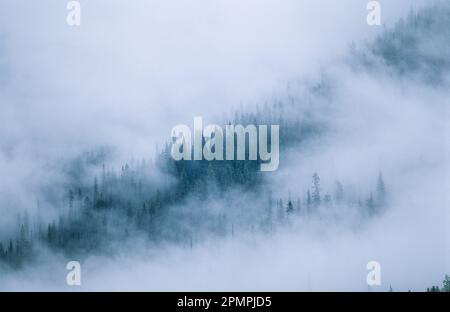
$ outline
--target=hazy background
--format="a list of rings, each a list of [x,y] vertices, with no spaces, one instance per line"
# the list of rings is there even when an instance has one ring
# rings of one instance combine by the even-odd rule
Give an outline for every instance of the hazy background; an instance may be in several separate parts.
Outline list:
[[[366,22],[366,0],[335,1],[216,0],[170,1],[81,1],[82,17],[80,28],[66,26],[66,1],[3,1],[0,5],[0,174],[0,234],[6,233],[17,210],[36,207],[36,194],[43,185],[63,180],[54,163],[99,146],[112,146],[116,151],[116,164],[134,157],[153,157],[156,146],[166,141],[173,126],[179,123],[191,124],[194,116],[212,119],[242,105],[250,107],[284,91],[286,84],[296,78],[311,77],[315,79],[324,71],[335,86],[333,111],[321,111],[335,131],[306,150],[289,152],[288,162],[270,177],[275,192],[285,197],[287,188],[294,193],[310,184],[311,173],[318,170],[325,187],[330,189],[336,178],[342,179],[349,188],[364,192],[373,187],[379,170],[383,170],[388,187],[394,192],[395,209],[360,231],[331,222],[314,221],[297,225],[272,237],[258,236],[233,241],[207,242],[191,251],[174,248],[147,251],[136,242],[128,252],[120,251],[114,258],[93,256],[83,264],[83,290],[113,289],[168,290],[367,290],[365,264],[375,259],[382,264],[383,285],[375,290],[387,290],[391,284],[397,290],[424,290],[429,286],[440,283],[444,273],[449,271],[448,244],[445,191],[450,185],[446,174],[445,149],[448,91],[412,81],[400,81],[383,72],[377,78],[365,73],[354,74],[342,63],[352,42],[361,43],[381,33],[384,27],[369,27]],[[5,273],[0,289],[52,289],[73,290],[65,285],[65,259],[50,255],[34,266],[17,273]],[[381,1],[383,25],[390,27],[400,18],[430,1]]]

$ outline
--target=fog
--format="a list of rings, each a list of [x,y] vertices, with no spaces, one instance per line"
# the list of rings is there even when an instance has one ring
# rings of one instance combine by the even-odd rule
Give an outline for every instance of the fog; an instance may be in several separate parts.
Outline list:
[[[54,218],[67,177],[62,169],[72,159],[89,150],[104,147],[112,149],[109,165],[118,167],[130,159],[151,158],[168,139],[173,126],[180,123],[191,125],[194,116],[202,116],[207,120],[221,120],[239,106],[251,111],[256,105],[297,92],[296,97],[314,97],[309,90],[301,91],[305,84],[321,81],[331,86],[327,96],[314,98],[313,115],[327,125],[328,131],[322,136],[286,150],[278,171],[264,177],[275,197],[302,199],[314,172],[319,173],[324,193],[333,193],[336,180],[341,180],[347,193],[364,200],[376,186],[378,172],[382,171],[391,199],[389,210],[369,221],[363,220],[349,207],[333,207],[310,219],[297,218],[288,226],[270,235],[256,231],[240,233],[231,238],[217,238],[206,234],[191,247],[170,244],[150,245],[138,235],[116,245],[113,255],[92,254],[82,259],[82,287],[68,287],[65,281],[68,258],[62,253],[45,250],[35,260],[19,270],[1,269],[0,290],[42,290],[87,291],[95,290],[206,291],[242,290],[291,291],[387,291],[390,286],[399,291],[424,291],[428,287],[439,284],[450,269],[450,243],[448,204],[448,133],[448,72],[443,76],[444,86],[428,82],[415,75],[394,75],[386,64],[376,63],[375,70],[351,68],[357,57],[349,52],[352,43],[362,47],[410,12],[411,8],[417,10],[431,1],[382,1],[383,27],[369,27],[366,23],[366,1],[352,0],[343,5],[335,1],[274,1],[135,1],[125,4],[121,1],[96,0],[82,3],[82,20],[80,28],[65,25],[66,3],[17,1],[3,1],[0,7],[0,129],[0,171],[3,177],[0,182],[0,237],[7,237],[13,230],[17,211],[36,211],[39,200],[43,217]],[[228,200],[211,200],[205,206],[220,211],[240,206],[257,211],[264,204],[261,198],[230,192]],[[382,285],[370,288],[366,284],[366,264],[373,260],[381,263]],[[438,40],[420,50],[427,55],[448,49],[448,42]],[[188,211],[198,205],[194,200],[178,209]],[[164,178],[158,173],[152,173],[157,184]]]

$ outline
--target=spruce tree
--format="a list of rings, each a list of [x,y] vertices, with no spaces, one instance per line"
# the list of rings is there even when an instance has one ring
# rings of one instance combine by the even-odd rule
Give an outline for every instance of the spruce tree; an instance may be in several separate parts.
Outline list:
[[[450,277],[449,275],[445,275],[445,278],[443,282],[443,286],[442,291],[445,292],[450,292]]]
[[[287,205],[286,210],[287,214],[290,214],[295,211],[294,210],[293,204],[291,200],[289,200]]]
[[[312,200],[314,207],[318,207],[319,206],[321,202],[320,189],[320,178],[317,173],[314,173],[312,179]]]
[[[378,177],[377,184],[377,205],[380,207],[385,207],[386,203],[386,189],[382,174],[380,170]]]

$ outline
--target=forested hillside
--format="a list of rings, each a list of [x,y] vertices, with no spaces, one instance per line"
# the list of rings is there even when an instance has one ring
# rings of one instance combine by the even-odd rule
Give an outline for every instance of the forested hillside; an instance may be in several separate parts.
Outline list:
[[[129,162],[118,168],[108,164],[108,152],[90,152],[65,165],[64,172],[70,184],[62,186],[61,200],[58,204],[58,217],[48,222],[41,219],[38,213],[18,212],[16,231],[0,242],[0,262],[17,269],[45,249],[80,257],[94,253],[108,253],[135,237],[143,238],[151,245],[174,244],[190,248],[206,237],[233,237],[258,231],[270,235],[280,228],[290,226],[290,220],[320,217],[321,213],[328,210],[342,214],[353,211],[363,223],[381,215],[390,208],[389,181],[384,181],[383,172],[373,177],[372,192],[355,193],[346,191],[346,181],[332,181],[333,189],[322,188],[319,168],[309,173],[311,177],[310,187],[305,189],[292,189],[287,185],[282,197],[273,195],[265,173],[259,171],[259,161],[175,161],[171,158],[169,142],[154,158]],[[381,67],[401,77],[412,77],[434,84],[445,85],[449,82],[450,60],[450,5],[441,5],[413,13],[368,45],[348,52],[352,55],[351,70],[371,69],[373,75]],[[309,83],[299,97],[287,96],[263,103],[253,111],[236,111],[233,119],[217,121],[222,124],[280,124],[280,167],[283,167],[283,151],[289,149],[301,150],[330,130],[325,122],[315,114],[315,105],[333,107],[333,81],[324,80]],[[37,200],[35,211],[47,209]],[[434,47],[436,42],[448,49],[436,51]],[[154,178],[153,172],[158,172],[158,180]],[[100,173],[94,175],[90,170]]]

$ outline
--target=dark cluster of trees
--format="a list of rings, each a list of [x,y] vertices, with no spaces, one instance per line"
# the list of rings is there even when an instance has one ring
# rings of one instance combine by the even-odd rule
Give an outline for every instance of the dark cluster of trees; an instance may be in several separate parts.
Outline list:
[[[312,176],[312,180],[311,187],[307,189],[303,197],[299,196],[294,200],[290,193],[287,200],[279,199],[276,204],[279,219],[292,214],[306,215],[307,216],[318,212],[319,208],[323,207],[338,206],[343,205],[348,206],[356,206],[361,213],[367,216],[374,216],[382,213],[387,208],[388,202],[388,196],[384,180],[380,171],[377,181],[375,191],[370,193],[364,202],[358,197],[356,199],[346,195],[343,185],[339,180],[335,182],[334,194],[326,193],[322,194],[322,190],[319,176],[316,172]]]
[[[93,251],[100,251],[115,242],[121,242],[138,234],[142,234],[155,243],[167,240],[192,245],[198,232],[221,235],[232,234],[242,228],[260,228],[267,218],[263,211],[253,211],[253,215],[246,215],[247,210],[241,209],[239,216],[223,211],[217,214],[208,212],[208,206],[213,201],[225,200],[229,191],[236,190],[240,193],[257,193],[262,191],[265,185],[258,161],[173,161],[168,144],[152,162],[141,161],[124,165],[119,172],[102,165],[100,175],[93,177],[90,185],[83,184],[81,174],[88,174],[83,168],[82,161],[78,161],[65,171],[75,180],[67,191],[65,203],[60,205],[58,217],[47,225],[38,220],[30,221],[26,213],[18,217],[17,234],[15,238],[0,244],[0,259],[14,266],[19,266],[36,252],[42,246],[76,254]],[[278,103],[266,109],[264,119],[261,113],[237,113],[233,123],[245,125],[261,117],[266,124],[279,123],[286,134],[281,136],[280,149],[288,144],[298,144],[317,131],[312,124],[306,125],[296,121],[286,121],[281,118],[282,104]],[[97,163],[103,156],[86,154],[88,160]],[[161,173],[157,180],[150,175],[151,171]]]
[[[355,198],[345,193],[343,185],[340,181],[336,181],[334,191],[332,195],[328,192],[323,193],[319,175],[315,172],[312,177],[311,187],[307,189],[303,196],[299,196],[294,199],[289,192],[288,198],[283,200],[282,198],[278,199],[273,208],[271,196],[269,200],[269,221],[273,225],[273,220],[281,224],[290,217],[295,215],[303,217],[312,216],[320,212],[321,208],[335,208],[344,205],[347,207],[354,207],[364,217],[374,216],[382,213],[388,207],[388,195],[381,171],[377,181],[375,190],[363,202],[359,197]]]
[[[89,173],[83,166],[84,161],[79,159],[64,170],[73,182],[66,191],[65,202],[60,204],[58,217],[47,225],[37,219],[30,223],[28,216],[19,218],[17,234],[15,238],[0,244],[0,260],[18,266],[42,245],[70,253],[87,252],[104,248],[114,242],[121,242],[137,233],[145,235],[150,241],[157,242],[167,240],[192,244],[194,228],[198,231],[207,230],[211,232],[221,234],[225,233],[225,214],[213,215],[206,208],[211,199],[220,200],[226,197],[228,191],[235,190],[242,192],[257,192],[264,184],[259,161],[176,161],[171,157],[169,143],[157,155],[153,161],[139,161],[124,165],[119,172],[102,165],[100,174],[92,178],[90,185],[83,182]],[[302,140],[319,130],[315,128],[313,123],[305,123],[283,120],[283,103],[277,102],[270,107],[266,106],[263,113],[258,109],[253,113],[240,112],[235,114],[232,124],[279,124],[281,129],[280,148],[283,148],[283,141],[292,144],[301,144]],[[88,162],[98,163],[108,152],[84,155]],[[194,207],[187,209],[179,208],[194,202]],[[158,178],[153,177],[150,172],[158,172]]]
[[[446,78],[446,74],[450,68],[450,53],[448,47],[448,39],[450,35],[450,3],[440,3],[423,9],[417,12],[411,11],[408,17],[399,21],[392,29],[388,29],[372,43],[368,46],[359,50],[354,49],[354,53],[359,61],[354,63],[360,65],[364,65],[364,68],[371,68],[378,71],[380,63],[386,65],[392,72],[402,76],[415,77],[421,80],[434,85],[445,84],[450,83]]]
[[[312,175],[312,185],[303,198],[274,201],[270,192],[266,200],[259,201],[255,208],[247,207],[239,207],[239,213],[231,206],[217,214],[209,213],[208,206],[214,201],[227,201],[226,189],[237,188],[242,192],[258,194],[266,189],[258,167],[248,161],[212,162],[174,162],[166,148],[155,163],[139,162],[133,165],[125,164],[118,173],[103,166],[100,177],[95,177],[91,186],[79,186],[68,190],[65,204],[61,210],[57,219],[47,224],[38,221],[30,222],[27,213],[18,216],[18,229],[16,239],[8,241],[6,245],[0,244],[0,259],[18,268],[42,246],[72,254],[95,251],[100,252],[115,242],[123,242],[137,234],[144,235],[151,242],[157,243],[167,241],[192,246],[200,231],[207,235],[234,236],[236,232],[257,229],[270,233],[278,226],[283,226],[288,219],[297,216],[307,217],[317,212],[320,207],[335,204],[350,204],[350,199],[346,197],[342,184],[337,181],[334,196],[322,193],[319,174]],[[375,197],[371,194],[363,205],[360,201],[360,205],[369,216],[378,213],[386,204],[386,191],[384,182],[380,172]],[[167,186],[155,184],[147,173],[157,167],[166,172]],[[236,206],[236,202],[228,202],[232,206]]]
[[[31,257],[33,252],[32,247],[33,241],[35,237],[32,232],[33,232],[30,228],[30,223],[29,218],[27,213],[22,214],[18,214],[17,225],[17,232],[16,239],[10,239],[5,245],[0,241],[0,260],[9,264],[15,267],[19,266],[27,259]]]
[[[449,275],[445,275],[445,277],[443,281],[442,287],[436,286],[434,286],[427,288],[427,292],[450,292],[450,277]]]
[[[447,73],[450,69],[450,51],[448,47],[448,39],[450,35],[450,3],[439,3],[423,9],[417,12],[411,11],[407,17],[399,21],[393,28],[387,29],[374,42],[358,48],[352,43],[351,63],[352,67],[361,69],[365,72],[368,68],[373,73],[386,70],[397,77],[403,77],[412,78],[436,86],[448,86],[449,82]]]
[[[15,266],[19,266],[43,246],[64,252],[78,254],[107,251],[116,243],[122,244],[129,238],[142,234],[150,242],[155,244],[168,241],[190,246],[203,236],[220,235],[234,235],[239,232],[258,230],[270,230],[283,216],[301,210],[300,205],[305,207],[306,215],[311,215],[318,206],[331,203],[331,195],[320,193],[320,179],[318,175],[313,175],[313,185],[303,199],[292,202],[289,198],[286,207],[281,199],[275,204],[272,198],[260,195],[269,189],[260,170],[260,161],[240,160],[228,161],[175,161],[171,156],[169,143],[150,161],[141,161],[125,164],[118,172],[101,164],[107,157],[108,151],[83,155],[87,160],[79,159],[63,170],[72,182],[66,188],[65,203],[58,203],[59,209],[58,216],[48,223],[43,223],[35,215],[31,223],[27,217],[21,217],[17,227],[17,233],[12,240],[4,240],[0,248],[0,259]],[[324,80],[317,83],[309,85],[306,93],[310,95],[307,100],[289,95],[281,99],[274,99],[271,105],[267,104],[248,112],[239,109],[231,120],[224,120],[223,124],[243,125],[276,124],[280,126],[280,167],[282,167],[286,148],[306,148],[308,141],[327,130],[322,118],[318,118],[313,109],[305,110],[306,104],[298,101],[320,101],[329,97],[329,88]],[[372,196],[364,203],[373,215],[381,202]],[[242,200],[230,199],[230,193],[243,197],[252,194],[257,200],[248,200],[244,207]],[[343,186],[339,182],[334,200],[344,201]],[[217,211],[208,208],[217,201],[228,208]],[[99,173],[85,182],[95,168]],[[96,165],[86,170],[86,161]],[[293,113],[297,108],[301,113]]]

